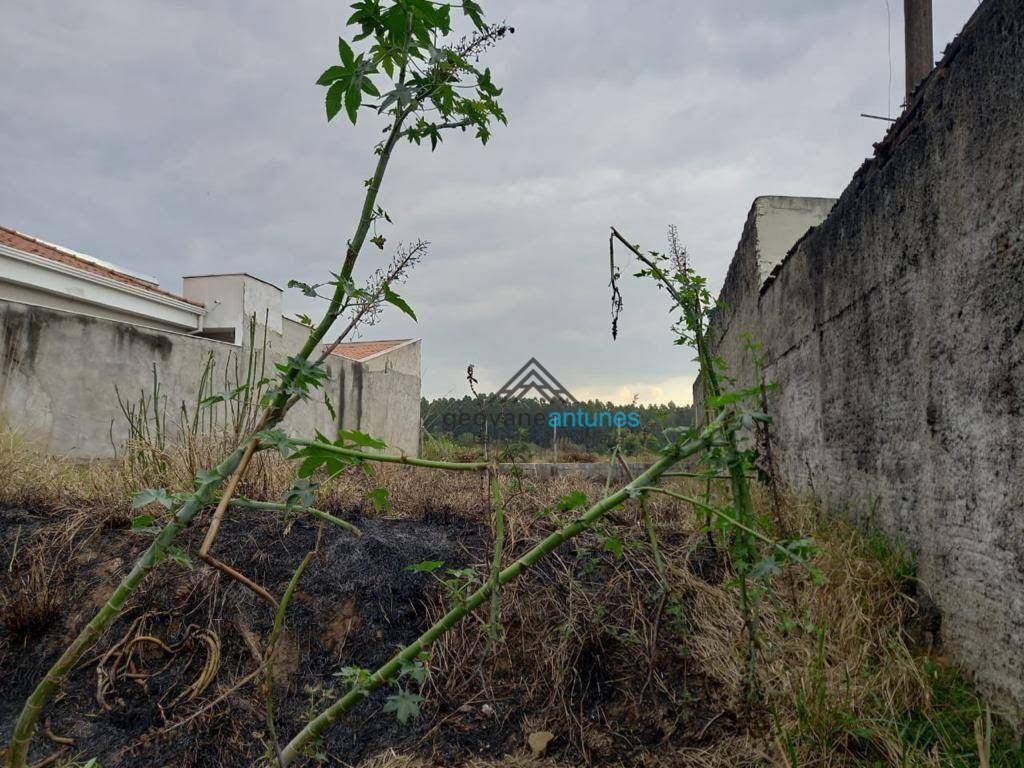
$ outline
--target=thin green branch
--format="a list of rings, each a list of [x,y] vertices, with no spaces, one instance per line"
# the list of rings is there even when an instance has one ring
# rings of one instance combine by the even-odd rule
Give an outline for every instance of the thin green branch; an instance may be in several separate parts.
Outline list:
[[[713,400],[721,396],[721,388],[714,360],[711,354],[705,332],[704,319],[705,311],[698,292],[683,296],[656,261],[650,259],[612,227],[610,242],[619,241],[639,260],[649,268],[649,272],[670,294],[684,317],[685,324],[692,332],[707,400]],[[733,548],[746,563],[755,550],[752,534],[753,512],[749,488],[734,427],[730,426],[725,431],[728,470],[733,494],[733,504],[736,509],[740,533],[736,538],[739,545]],[[747,698],[752,702],[757,684],[754,665],[757,645],[756,629],[757,619],[753,614],[749,595],[745,568],[737,570],[740,608],[748,635],[748,653]]]
[[[229,501],[230,506],[235,507],[280,512],[286,512],[293,511],[304,512],[347,531],[357,537],[361,537],[362,533],[359,528],[348,522],[321,510],[308,506],[296,505],[289,508],[285,503],[263,502],[240,497],[235,497]]]
[[[255,435],[261,430],[274,428],[297,400],[294,385],[311,356],[348,302],[351,279],[356,262],[373,222],[377,195],[404,123],[431,96],[428,90],[394,111],[387,138],[377,149],[378,157],[374,172],[368,184],[359,218],[347,249],[328,310],[310,333],[296,357],[299,365],[293,365],[282,375],[278,391],[244,444],[222,460],[214,470],[199,473],[196,478],[197,490],[176,510],[171,521],[164,526],[111,596],[50,669],[26,701],[15,725],[7,752],[7,765],[11,768],[23,768],[33,732],[41,710],[61,685],[69,672],[121,612],[126,602],[152,568],[160,561],[175,538],[210,501],[229,475],[231,480],[221,496],[204,548],[211,546],[225,507],[231,502],[234,491],[257,447]],[[412,12],[407,15],[406,45],[398,85],[405,83]],[[463,470],[484,468],[470,465],[444,466],[443,462],[418,462],[419,466]],[[159,421],[157,392],[153,401],[157,440],[162,442],[164,430]],[[412,464],[404,457],[377,457],[356,454],[356,458]],[[149,429],[144,411],[140,416],[147,433]],[[126,411],[130,422],[134,415]]]
[[[813,573],[816,572],[808,562],[791,552],[776,541],[756,529],[746,525],[742,522],[720,509],[683,494],[663,488],[651,486],[647,491],[663,494],[694,505],[744,531],[783,554],[789,559],[803,566]]]
[[[26,701],[15,725],[7,752],[7,765],[11,768],[23,768],[36,722],[43,708],[81,657],[96,641],[122,610],[125,602],[156,564],[179,533],[206,504],[209,497],[239,466],[245,449],[238,448],[217,467],[216,480],[202,482],[193,497],[178,509],[172,521],[164,527],[108,600],[51,668]],[[346,297],[345,290],[370,227],[376,198],[393,150],[401,134],[402,125],[412,108],[411,104],[405,111],[397,113],[389,134],[380,154],[371,183],[367,189],[361,214],[354,236],[349,242],[344,262],[330,307],[319,323],[310,333],[298,356],[299,360],[308,360],[336,319]],[[279,391],[265,413],[256,430],[273,427],[282,419],[291,403],[289,390],[299,372],[294,366],[283,378]]]
[[[731,475],[710,474],[702,472],[674,471],[666,473],[662,476],[667,478],[676,477],[681,477],[712,480],[733,480]],[[755,476],[747,475],[747,479],[756,479]]]
[[[642,496],[639,501],[641,509],[641,516],[660,582],[661,590],[667,589],[668,584],[664,562],[661,552],[656,530],[650,512],[645,503]],[[623,458],[620,451],[616,450],[615,455],[626,476],[632,481],[634,475]]]
[[[414,458],[403,454],[399,455],[376,454],[330,444],[318,441],[306,440],[293,440],[296,446],[308,447],[350,458],[387,463],[394,463],[424,468],[437,469],[453,471],[482,471],[488,468],[488,462],[452,462]]]
[[[494,531],[494,545],[490,580],[491,592],[491,598],[488,632],[488,643],[489,648],[497,639],[499,634],[500,606],[499,580],[504,549],[505,533],[505,508],[500,485],[496,469],[492,466],[488,468],[488,473],[491,503],[493,511]]]
[[[265,669],[265,692],[266,723],[279,765],[284,766],[274,720],[273,669],[273,657],[276,651],[277,643],[283,627],[286,610],[291,601],[299,581],[305,571],[316,555],[315,548],[307,554],[296,569],[286,589],[278,606],[270,635],[264,661]]]

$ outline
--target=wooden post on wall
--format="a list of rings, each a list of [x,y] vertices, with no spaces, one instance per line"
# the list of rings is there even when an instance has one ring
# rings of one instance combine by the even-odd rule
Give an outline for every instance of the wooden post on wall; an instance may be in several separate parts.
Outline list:
[[[905,54],[906,96],[908,100],[916,87],[927,75],[933,67],[933,41],[932,0],[904,0]]]

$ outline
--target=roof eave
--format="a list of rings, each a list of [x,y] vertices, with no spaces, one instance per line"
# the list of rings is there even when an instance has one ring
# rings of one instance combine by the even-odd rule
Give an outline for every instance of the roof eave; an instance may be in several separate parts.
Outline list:
[[[19,279],[15,276],[9,276],[14,281],[36,289],[98,306],[105,306],[138,316],[162,320],[186,328],[199,328],[206,313],[205,307],[166,294],[153,292],[127,283],[90,272],[41,256],[0,244],[0,255],[37,269],[66,276],[99,287],[104,291],[132,297],[136,302],[124,302],[123,306],[115,302],[103,301],[96,297],[84,297],[60,288],[57,284],[47,285],[45,281]],[[139,299],[159,307],[146,312],[138,303]],[[192,317],[192,321],[187,320],[188,315]]]

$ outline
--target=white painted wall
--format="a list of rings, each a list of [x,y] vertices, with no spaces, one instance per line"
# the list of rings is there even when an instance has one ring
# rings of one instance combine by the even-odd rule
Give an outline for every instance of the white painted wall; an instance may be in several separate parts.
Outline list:
[[[0,244],[0,298],[20,301],[98,316],[124,319],[150,326],[188,332],[202,328],[204,312],[203,308],[106,277],[89,273],[55,261]]]
[[[240,344],[245,336],[249,317],[255,315],[260,326],[265,320],[270,333],[282,334],[282,289],[248,274],[225,274],[221,275],[191,276],[183,278],[183,293],[186,298],[201,302],[206,306],[205,329],[233,329],[235,343]]]
[[[757,232],[756,250],[759,275],[762,284],[800,238],[804,236],[810,228],[818,225],[824,220],[837,201],[832,198],[777,196],[760,196],[754,202]]]

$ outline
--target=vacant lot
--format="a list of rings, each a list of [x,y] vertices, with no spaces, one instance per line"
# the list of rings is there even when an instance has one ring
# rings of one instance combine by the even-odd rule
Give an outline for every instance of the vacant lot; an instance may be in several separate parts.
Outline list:
[[[433,646],[425,669],[403,679],[401,693],[420,710],[401,724],[379,691],[309,751],[308,764],[386,766],[441,765],[977,765],[980,745],[996,766],[1022,764],[997,716],[987,726],[985,706],[941,655],[941,621],[915,589],[912,560],[878,537],[865,535],[797,499],[787,499],[777,511],[761,493],[756,502],[768,529],[813,533],[821,584],[796,567],[785,571],[761,603],[756,669],[761,703],[744,705],[742,682],[747,663],[731,572],[720,539],[691,508],[664,498],[649,501],[667,571],[663,589],[633,501],[502,591],[501,636],[489,642],[484,610]],[[218,542],[217,555],[277,595],[283,592],[299,561],[319,542],[318,553],[298,584],[273,662],[277,728],[283,739],[353,683],[353,668],[376,668],[487,573],[490,550],[489,505],[480,477],[394,468],[371,479],[355,472],[324,486],[316,504],[360,528],[359,538],[307,516],[232,509]],[[33,745],[32,761],[71,766],[95,758],[103,766],[250,766],[264,759],[269,745],[261,657],[275,611],[249,591],[199,562],[163,561],[112,628],[74,670]],[[0,452],[0,552],[3,556],[3,596],[0,608],[0,726],[6,734],[30,689],[148,543],[147,532],[132,529],[131,489],[152,485],[181,486],[199,457],[194,450],[159,457],[137,454],[114,464],[74,465],[42,456],[7,434]],[[509,476],[507,554],[514,557],[574,513],[558,511],[558,500],[575,490],[600,499],[603,486],[565,478],[539,484]],[[263,459],[243,490],[251,498],[276,499],[288,480],[277,460]],[[377,510],[366,493],[379,484],[391,488],[388,503]],[[196,552],[204,528],[198,524],[182,541],[183,555]],[[430,573],[405,569],[423,561],[444,561]]]

